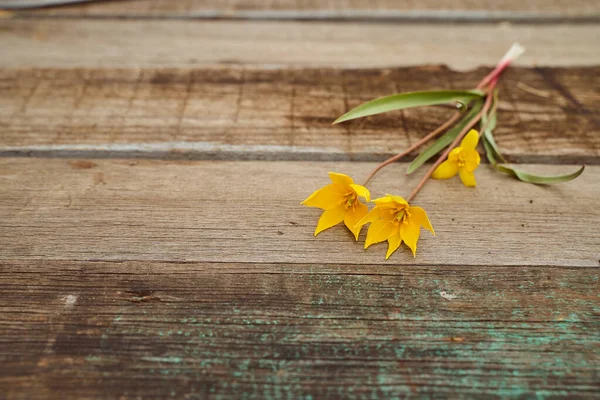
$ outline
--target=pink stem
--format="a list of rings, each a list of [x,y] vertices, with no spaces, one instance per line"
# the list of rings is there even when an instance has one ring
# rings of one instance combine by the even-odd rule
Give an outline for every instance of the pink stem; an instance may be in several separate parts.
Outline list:
[[[513,59],[508,59],[503,62],[495,67],[488,75],[484,77],[480,83],[478,84],[477,89],[480,89],[484,87],[493,80],[497,80],[502,72],[511,64],[512,60]]]
[[[438,135],[449,127],[460,117],[461,113],[457,111],[450,119],[414,144],[409,148],[402,152],[388,159],[377,166],[372,172],[366,180],[363,185],[364,187],[376,173],[384,167],[400,159],[415,150],[428,141]]]

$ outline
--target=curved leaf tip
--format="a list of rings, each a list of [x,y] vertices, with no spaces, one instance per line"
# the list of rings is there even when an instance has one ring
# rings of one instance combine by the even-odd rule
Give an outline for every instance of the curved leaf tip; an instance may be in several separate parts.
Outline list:
[[[455,101],[461,103],[469,103],[472,99],[480,98],[485,94],[479,90],[467,90],[463,91],[457,90],[442,90],[440,91],[425,91],[402,93],[375,99],[362,104],[349,111],[338,118],[333,123],[334,125],[345,121],[386,112],[391,111],[415,107],[426,106],[449,103]]]

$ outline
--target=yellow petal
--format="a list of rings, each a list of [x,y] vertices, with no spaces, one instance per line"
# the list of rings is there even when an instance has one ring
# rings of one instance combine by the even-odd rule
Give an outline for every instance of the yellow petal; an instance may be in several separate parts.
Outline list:
[[[399,233],[389,238],[388,239],[388,248],[386,256],[386,260],[398,249],[402,241],[400,234]]]
[[[462,140],[460,146],[461,147],[465,149],[469,149],[472,150],[476,148],[479,140],[479,133],[475,130],[473,129],[472,128]]]
[[[412,251],[414,256],[416,256],[417,243],[420,235],[420,226],[413,221],[410,220],[405,223],[400,224],[400,234],[402,239],[406,244]]]
[[[330,184],[316,191],[300,204],[310,207],[315,207],[327,210],[335,208],[345,200],[346,191],[342,186],[335,184]]]
[[[464,185],[468,187],[476,187],[476,181],[473,172],[469,172],[466,168],[461,168],[459,172],[460,178]]]
[[[343,204],[333,209],[324,211],[321,216],[318,222],[314,235],[315,236],[324,230],[334,226],[338,224],[343,221],[345,216],[346,210],[345,206]]]
[[[329,176],[332,182],[339,185],[344,186],[348,186],[354,183],[353,179],[347,175],[339,173],[332,172],[328,172]]]
[[[376,220],[380,219],[380,211],[381,211],[377,206],[370,211],[361,219],[355,225],[355,227],[361,227],[367,223],[371,223]]]
[[[354,234],[356,241],[358,238],[362,225],[357,225],[357,223],[363,219],[367,215],[368,211],[368,207],[361,202],[357,201],[354,205],[347,210],[344,219],[345,226]]]
[[[400,204],[408,205],[406,204],[408,204],[405,199],[400,196],[398,196],[387,194],[386,196],[373,200],[373,203],[378,207],[383,209],[396,207]]]
[[[407,205],[408,203],[403,197],[395,195],[387,194],[387,196],[391,198],[394,202],[401,204],[403,204]]]
[[[385,241],[392,236],[398,233],[398,225],[386,219],[380,219],[371,223],[368,230],[366,239],[365,244],[365,249],[369,247],[372,243],[373,244]]]
[[[468,171],[471,172],[475,171],[475,169],[479,166],[480,162],[480,157],[479,153],[475,150],[467,150],[465,156],[465,166]]]
[[[448,161],[455,162],[459,161],[459,157],[463,151],[463,148],[461,147],[455,147],[457,148],[452,149],[448,157]]]
[[[365,187],[361,185],[355,184],[350,184],[349,186],[354,190],[357,195],[363,198],[368,202],[370,202],[370,194],[369,190]]]
[[[397,203],[390,198],[389,197],[386,197],[377,199],[371,201],[377,206],[375,207],[381,210],[384,210],[397,207]]]
[[[381,204],[384,205],[393,202],[393,200],[390,195],[386,195],[386,196],[375,199],[372,202],[376,204],[377,205]]]
[[[436,234],[433,229],[426,213],[424,209],[420,207],[415,206],[411,206],[409,211],[411,215],[411,219],[418,225],[423,227],[428,230],[434,235]]]
[[[433,179],[448,179],[454,177],[458,171],[458,167],[456,163],[448,160],[445,161],[436,168],[433,173],[432,176]]]

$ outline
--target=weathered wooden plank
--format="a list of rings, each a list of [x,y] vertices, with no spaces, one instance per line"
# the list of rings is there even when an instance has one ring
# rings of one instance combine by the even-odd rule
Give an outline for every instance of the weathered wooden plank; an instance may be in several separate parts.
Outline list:
[[[482,65],[494,65],[512,43],[521,41],[529,50],[516,64],[526,66],[537,65],[564,66],[600,64],[600,54],[593,39],[599,34],[596,24],[522,25],[494,24],[380,24],[317,22],[206,21],[154,20],[82,20],[78,19],[38,20],[0,20],[0,47],[2,51],[0,67],[112,67],[121,68],[157,66],[186,67],[218,63],[257,64],[276,64],[327,67],[385,67],[444,63],[453,68],[469,69]]]
[[[464,0],[445,1],[441,0],[400,1],[390,0],[347,0],[326,2],[317,0],[276,0],[267,2],[259,0],[178,0],[137,0],[130,1],[91,2],[91,3],[29,12],[23,15],[62,17],[134,17],[173,18],[179,17],[202,18],[275,18],[362,19],[430,19],[447,20],[451,19],[472,20],[526,20],[571,19],[586,17],[598,17],[600,13],[600,5],[596,2],[581,0],[572,0],[567,3],[556,0],[537,0],[529,1],[509,0],[487,3]],[[18,8],[51,5],[62,0],[1,0],[0,7]]]
[[[234,262],[383,264],[402,265],[537,265],[599,267],[600,221],[600,167],[589,167],[578,180],[550,188],[525,184],[494,172],[490,166],[484,164],[477,173],[478,189],[467,190],[458,180],[431,182],[415,200],[428,211],[437,235],[422,234],[416,259],[404,248],[388,260],[384,260],[385,244],[375,245],[364,251],[362,242],[355,242],[347,230],[341,226],[312,237],[320,211],[298,204],[311,193],[328,182],[326,171],[345,172],[360,181],[374,168],[374,163],[244,162],[222,162],[102,160],[81,161],[53,159],[4,159],[0,160],[0,226],[1,260],[108,260]],[[405,164],[397,164],[382,172],[369,186],[374,197],[389,193],[406,195],[420,178],[419,174],[404,178]],[[528,166],[545,174],[573,170],[573,166]]]
[[[448,118],[453,110],[446,108],[431,108],[395,112],[334,126],[330,123],[349,108],[369,99],[398,92],[439,88],[473,88],[488,70],[482,68],[465,73],[455,72],[443,67],[422,67],[375,70],[287,69],[225,68],[211,69],[148,69],[140,70],[86,69],[80,70],[0,69],[0,154],[84,157],[143,157],[211,159],[381,160],[404,149]],[[584,68],[518,68],[507,72],[502,81],[499,123],[496,133],[499,145],[511,159],[523,162],[599,163],[600,153],[600,67]]]
[[[446,397],[593,397],[600,390],[598,371],[600,360],[600,313],[598,291],[599,269],[530,267],[398,266],[365,265],[275,264],[31,261],[2,261],[0,269],[0,382],[4,395],[11,399],[50,398],[293,398],[395,398],[410,395]]]

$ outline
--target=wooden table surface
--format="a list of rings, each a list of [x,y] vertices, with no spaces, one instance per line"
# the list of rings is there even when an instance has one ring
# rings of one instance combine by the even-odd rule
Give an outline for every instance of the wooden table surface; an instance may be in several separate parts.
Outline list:
[[[408,397],[592,398],[600,393],[600,5],[596,1],[512,0],[493,2],[454,1],[280,0],[139,0],[92,3],[0,12],[0,398],[15,399],[255,399],[390,399]],[[438,88],[472,88],[515,40],[527,46],[527,53],[502,77],[497,142],[510,159],[543,174],[570,172],[583,163],[588,166],[580,179],[550,187],[529,185],[499,174],[485,163],[477,170],[478,188],[469,191],[455,181],[430,181],[416,199],[428,211],[438,236],[422,235],[416,259],[404,248],[385,261],[383,244],[363,250],[342,227],[312,236],[319,212],[298,204],[327,180],[326,171],[341,171],[362,180],[377,162],[409,146],[448,117],[449,109],[441,107],[402,111],[334,126],[330,122],[351,107],[371,98],[402,91]],[[373,194],[407,194],[421,174],[406,177],[404,162],[387,167],[369,186]],[[0,0],[0,9],[49,2]]]

